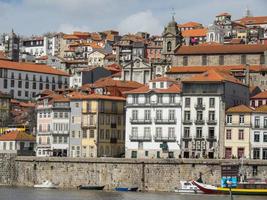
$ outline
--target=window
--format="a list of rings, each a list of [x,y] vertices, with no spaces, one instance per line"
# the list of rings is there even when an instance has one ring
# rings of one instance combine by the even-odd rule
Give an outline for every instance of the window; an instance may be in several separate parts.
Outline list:
[[[202,65],[207,65],[207,55],[203,55],[202,58]]]
[[[156,119],[158,120],[162,120],[162,110],[156,110]]]
[[[231,132],[232,134],[231,129],[227,129],[226,132],[226,140],[231,140],[232,136],[231,138],[232,135]]]
[[[63,137],[65,145],[67,142],[67,137]]]
[[[183,56],[183,65],[186,66],[188,65],[188,56]]]
[[[18,96],[21,96],[21,91],[18,91]]]
[[[162,102],[162,98],[163,100],[162,95],[158,95],[157,98],[157,102],[161,104]]]
[[[145,116],[144,114],[145,118],[145,120],[150,120],[151,118],[151,111],[149,110],[145,110],[144,112]]]
[[[255,121],[254,119],[255,124],[255,128],[259,128],[260,126],[260,117],[255,117]]]
[[[156,84],[157,83],[153,82],[152,87],[153,88],[155,89],[156,88]]]
[[[185,111],[184,113],[184,117],[185,121],[190,121],[190,117],[191,119],[190,115],[190,111]]]
[[[83,138],[87,138],[87,131],[85,129],[83,132]]]
[[[197,98],[197,105],[198,105],[202,106],[203,104],[203,99],[201,98]]]
[[[267,142],[267,133],[265,131],[263,134],[263,142]]]
[[[265,57],[262,53],[262,55],[260,55],[260,63],[261,65],[265,64]]]
[[[244,140],[244,130],[240,129],[238,133],[238,139],[240,140]]]
[[[105,138],[107,140],[111,139],[110,138],[110,132],[107,128]]]
[[[110,123],[110,116],[108,115],[106,115],[106,125],[109,125]]]
[[[147,158],[148,154],[148,151],[145,151],[145,155]]]
[[[162,138],[162,127],[156,127],[156,137],[158,138]]]
[[[209,121],[215,121],[215,111],[209,111]]]
[[[167,41],[167,50],[168,52],[172,51],[172,44],[170,40],[168,43]]]
[[[260,136],[259,132],[255,132],[254,135],[254,142],[259,142],[260,140]]]
[[[260,148],[253,148],[253,159],[260,159]]]
[[[22,81],[18,81],[18,88],[22,88]]]
[[[36,89],[36,82],[33,82],[32,87],[32,89]]]
[[[117,111],[117,106],[116,102],[112,102],[112,106],[111,109],[113,113],[116,113]]]
[[[13,80],[11,80],[10,87],[14,87],[15,83],[15,81]]]
[[[241,55],[241,64],[246,64],[246,55]]]
[[[213,127],[209,127],[208,137],[211,139],[214,139],[215,137],[215,128]]]
[[[29,87],[29,82],[27,82],[29,81],[25,82],[25,88],[28,89]]]
[[[75,138],[75,131],[72,131],[72,138]]]
[[[137,158],[137,151],[132,151],[131,154],[131,158]]]
[[[144,138],[150,138],[151,134],[151,128],[149,127],[144,127]]]
[[[145,103],[148,104],[150,103],[150,97],[151,96],[147,95],[145,97]]]
[[[185,98],[185,107],[190,107],[190,98]]]
[[[137,120],[138,118],[138,110],[132,110],[132,118],[133,120]]]
[[[225,56],[221,55],[219,57],[219,65],[224,65],[224,57]]]
[[[264,128],[267,128],[267,117],[264,117]]]
[[[41,83],[39,83],[39,90],[43,90],[43,84]]]
[[[210,108],[214,108],[215,106],[215,98],[209,98],[209,106]]]
[[[169,110],[169,120],[175,120],[175,110]]]
[[[259,100],[258,103],[258,107],[262,105],[262,100]],[[260,84],[263,85],[263,84],[264,83]]]
[[[267,160],[267,148],[263,148],[262,151],[262,158],[263,160]]]
[[[184,127],[184,138],[190,138],[190,127]]]
[[[196,138],[202,138],[202,127],[197,127],[196,130]]]
[[[95,137],[94,132],[94,130],[90,130],[89,137],[90,138],[94,138]]]
[[[175,103],[175,95],[170,95],[169,98],[169,103],[171,104]]]
[[[227,119],[226,120],[227,124],[231,124],[232,122],[232,115],[227,115]]]
[[[6,79],[4,79],[4,88],[6,89],[8,86],[8,80]]]
[[[171,138],[175,138],[175,128],[173,127],[169,127],[168,130],[168,137]]]
[[[198,121],[201,120],[199,121],[203,120],[203,112],[201,111],[197,111],[197,119]]]
[[[100,131],[100,139],[102,139],[103,141],[104,137],[104,130],[102,128]]]
[[[138,127],[132,127],[132,136],[138,136]]]
[[[244,124],[244,115],[239,115],[239,122],[240,124]]]
[[[164,82],[160,82],[160,88],[164,88]]]
[[[133,95],[133,104],[138,104],[138,95]]]

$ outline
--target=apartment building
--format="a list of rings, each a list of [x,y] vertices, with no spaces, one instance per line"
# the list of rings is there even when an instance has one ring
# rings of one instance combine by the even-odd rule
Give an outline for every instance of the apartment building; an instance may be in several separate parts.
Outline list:
[[[126,126],[125,157],[128,158],[179,158],[181,149],[180,145],[181,127],[181,105],[180,86],[173,80],[166,77],[160,77],[150,81],[147,85],[124,93],[127,95],[126,114]]]

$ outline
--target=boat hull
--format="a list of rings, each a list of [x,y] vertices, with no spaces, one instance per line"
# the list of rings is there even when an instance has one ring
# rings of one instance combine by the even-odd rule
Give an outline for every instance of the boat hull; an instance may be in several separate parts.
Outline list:
[[[206,194],[225,194],[229,195],[230,193],[230,188],[225,188],[217,187],[209,185],[199,183],[195,181],[193,181],[193,184],[197,186],[200,190]],[[236,188],[232,188],[231,191],[232,195],[263,195],[267,196],[267,189],[246,189]]]
[[[124,187],[119,187],[115,188],[116,191],[127,192],[136,192],[138,189],[138,187],[130,187],[132,188]]]
[[[79,184],[78,189],[83,190],[103,190],[105,186],[99,186],[85,185],[80,185]]]

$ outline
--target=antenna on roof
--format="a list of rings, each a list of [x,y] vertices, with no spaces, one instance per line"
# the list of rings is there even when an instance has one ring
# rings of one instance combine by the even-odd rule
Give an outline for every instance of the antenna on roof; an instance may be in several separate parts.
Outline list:
[[[248,9],[248,4],[246,7],[245,13],[245,17],[252,17],[252,14],[249,8]]]

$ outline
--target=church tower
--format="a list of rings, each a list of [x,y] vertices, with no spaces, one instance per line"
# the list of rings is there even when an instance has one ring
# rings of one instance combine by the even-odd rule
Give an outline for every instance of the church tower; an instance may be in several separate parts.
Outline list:
[[[183,40],[181,32],[178,27],[176,22],[174,16],[172,16],[172,19],[164,29],[163,34],[162,32],[163,42],[163,47],[162,51],[163,59],[170,61],[172,56],[177,48],[182,45],[182,40]]]

